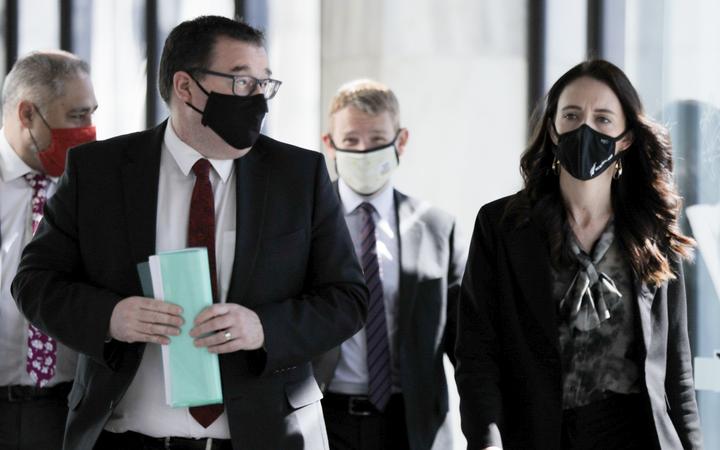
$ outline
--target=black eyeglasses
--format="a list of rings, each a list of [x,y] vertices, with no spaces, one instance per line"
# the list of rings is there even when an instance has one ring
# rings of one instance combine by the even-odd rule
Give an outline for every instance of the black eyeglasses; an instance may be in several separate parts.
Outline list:
[[[260,79],[247,75],[236,75],[217,72],[201,68],[194,68],[186,70],[191,73],[195,72],[200,73],[227,78],[232,80],[232,91],[235,96],[248,96],[253,94],[256,90],[259,87],[265,98],[269,100],[275,96],[282,82],[278,80],[269,78],[264,79]]]

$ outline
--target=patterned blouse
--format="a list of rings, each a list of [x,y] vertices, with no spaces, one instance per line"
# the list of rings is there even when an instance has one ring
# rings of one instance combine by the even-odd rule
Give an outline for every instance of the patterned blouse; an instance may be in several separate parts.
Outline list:
[[[622,254],[614,234],[614,226],[611,220],[589,255],[581,250],[573,233],[568,229],[567,239],[575,255],[576,263],[571,267],[564,267],[560,270],[553,269],[553,295],[557,298],[560,315],[559,331],[562,369],[563,395],[563,409],[575,408],[602,400],[612,393],[640,393],[640,377],[638,349],[638,338],[634,324],[635,310],[635,298],[632,286],[632,276],[629,264]]]

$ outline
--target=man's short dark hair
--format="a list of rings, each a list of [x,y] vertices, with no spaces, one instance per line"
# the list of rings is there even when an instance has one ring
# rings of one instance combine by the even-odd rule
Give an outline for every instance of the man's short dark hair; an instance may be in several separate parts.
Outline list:
[[[207,68],[213,49],[218,37],[226,37],[255,45],[260,47],[264,47],[264,37],[263,32],[241,21],[219,16],[201,16],[194,19],[180,23],[170,33],[165,42],[160,62],[159,73],[159,92],[164,101],[169,104],[173,87],[173,77],[176,72],[192,68]]]

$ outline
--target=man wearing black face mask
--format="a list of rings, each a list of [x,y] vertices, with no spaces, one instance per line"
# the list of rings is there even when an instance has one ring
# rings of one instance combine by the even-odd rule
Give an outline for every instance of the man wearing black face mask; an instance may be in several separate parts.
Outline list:
[[[18,304],[34,322],[81,353],[77,382],[70,396],[71,411],[66,428],[65,448],[82,449],[171,448],[319,449],[328,447],[320,404],[321,393],[313,377],[309,360],[361,329],[366,313],[367,292],[339,206],[320,154],[283,144],[260,134],[262,119],[281,82],[272,79],[261,33],[243,23],[209,15],[179,24],[168,36],[160,63],[160,92],[170,109],[170,119],[156,128],[80,148],[70,156],[67,176],[47,209],[47,220],[25,253],[13,287]],[[135,266],[153,253],[195,246],[207,247],[214,303],[193,318],[172,304],[143,297]],[[195,345],[219,356],[224,404],[177,408],[165,405],[161,349],[187,322]]]
[[[95,139],[95,129],[92,125],[92,115],[97,106],[87,63],[69,53],[60,51],[33,52],[19,59],[5,79],[2,98],[3,118],[0,133],[0,239],[2,246],[0,261],[0,449],[39,449],[60,448],[67,414],[67,397],[74,378],[77,356],[71,349],[46,335],[22,316],[11,296],[10,283],[16,272],[23,247],[27,244],[42,217],[44,201],[55,193],[59,177],[65,169],[65,156],[69,147]]]

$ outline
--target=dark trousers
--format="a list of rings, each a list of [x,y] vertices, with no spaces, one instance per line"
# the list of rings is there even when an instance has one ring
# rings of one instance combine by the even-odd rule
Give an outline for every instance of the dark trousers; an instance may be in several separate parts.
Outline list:
[[[384,412],[379,412],[371,406],[367,406],[365,398],[331,393],[326,393],[322,401],[323,411],[331,450],[402,450],[409,449],[405,416],[405,409],[402,394],[393,394]]]
[[[584,406],[563,411],[562,442],[562,450],[650,450],[659,448],[649,406],[645,395],[637,394],[624,395],[620,394],[614,394],[607,399]]]
[[[3,395],[0,399],[0,450],[58,450],[62,447],[65,425],[68,411],[66,398],[70,383],[52,391],[52,395],[36,397],[8,395],[8,388],[3,386]]]
[[[196,439],[172,437],[166,438],[156,438],[130,431],[122,433],[113,433],[106,430],[103,430],[94,446],[94,450],[232,450],[232,445],[229,439]]]

